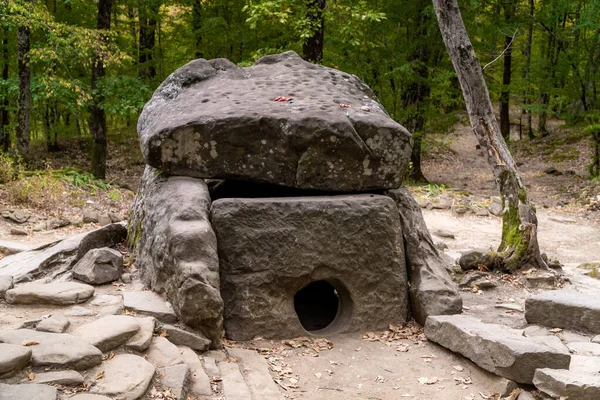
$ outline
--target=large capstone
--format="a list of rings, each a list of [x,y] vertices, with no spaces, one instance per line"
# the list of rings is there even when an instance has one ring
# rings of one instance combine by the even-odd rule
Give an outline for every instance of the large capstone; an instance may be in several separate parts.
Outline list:
[[[252,67],[242,68],[225,59],[206,60],[198,59],[190,62],[173,73],[161,84],[145,107],[139,119],[138,126],[144,158],[147,164],[168,174],[205,178],[238,179],[300,188],[350,192],[398,187],[407,173],[411,151],[411,136],[406,129],[391,119],[370,89],[355,76],[304,61],[293,51],[261,58]]]
[[[376,195],[344,195],[336,196],[265,198],[260,199],[240,198],[220,199],[213,203],[211,220],[217,236],[221,278],[221,293],[225,302],[224,317],[226,336],[235,340],[247,340],[259,335],[266,338],[295,337],[305,335],[307,331],[316,334],[384,329],[392,322],[405,323],[408,316],[407,280],[402,235],[397,207],[390,197]]]

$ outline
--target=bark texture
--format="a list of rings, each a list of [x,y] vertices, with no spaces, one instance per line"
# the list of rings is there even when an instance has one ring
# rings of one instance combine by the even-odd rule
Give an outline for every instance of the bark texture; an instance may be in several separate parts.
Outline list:
[[[510,117],[509,112],[510,88],[512,68],[512,47],[513,37],[505,35],[504,46],[505,50],[503,58],[503,85],[500,100],[500,125],[502,136],[506,141],[510,141]],[[505,20],[506,24],[510,23],[513,12],[513,6],[512,2],[503,5]]]
[[[159,1],[153,0],[143,5],[140,9],[139,48],[139,76],[144,79],[153,79],[156,75],[156,71],[153,58],[155,43],[156,45],[157,17],[160,5]]]
[[[323,13],[326,5],[326,0],[309,0],[307,3],[307,18],[313,30],[313,34],[309,37],[303,45],[303,58],[307,61],[318,63],[322,61],[323,56],[324,34],[324,17]]]
[[[30,29],[26,26],[22,26],[18,28],[17,36],[18,68],[19,88],[17,117],[16,138],[17,152],[25,159],[27,159],[29,148],[30,118],[31,97],[30,86],[30,69],[29,62],[30,40]]]
[[[98,81],[102,79],[105,75],[105,67],[101,56],[96,54],[92,70],[92,89],[95,93],[93,103],[90,107],[90,111],[89,126],[94,138],[94,145],[92,151],[92,172],[95,177],[99,179],[104,179],[106,174],[107,140],[106,116],[104,111],[100,106],[104,97],[98,89]],[[109,30],[111,17],[112,0],[100,0],[98,4],[98,12],[97,29],[102,30]]]
[[[7,97],[3,97],[0,101],[0,150],[6,152],[7,152],[10,146],[10,138],[8,126],[9,124],[8,99]],[[7,81],[9,76],[9,65],[8,42],[8,29],[4,28],[3,32],[2,51],[3,56],[2,75],[2,80]]]
[[[528,201],[525,187],[517,170],[513,159],[500,132],[500,128],[493,111],[482,69],[469,38],[456,0],[433,0],[440,30],[447,49],[459,79],[473,131],[479,143],[486,153],[502,198],[504,210],[503,217],[502,241],[499,250],[508,269],[513,270],[526,266],[530,266],[547,269],[548,267],[541,257],[537,237],[537,220],[534,208]]]

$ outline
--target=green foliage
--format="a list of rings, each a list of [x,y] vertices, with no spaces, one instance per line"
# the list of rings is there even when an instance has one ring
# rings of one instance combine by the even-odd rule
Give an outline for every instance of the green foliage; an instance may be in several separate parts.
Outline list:
[[[592,136],[593,141],[592,143],[593,149],[592,163],[587,167],[589,172],[592,177],[600,177],[600,124],[595,124],[587,127],[583,130],[583,134]]]
[[[79,171],[74,169],[68,169],[66,170],[54,171],[53,175],[76,188],[84,189],[88,189],[94,191],[94,193],[97,189],[108,190],[109,185],[105,183],[101,180],[94,178],[93,174]]]

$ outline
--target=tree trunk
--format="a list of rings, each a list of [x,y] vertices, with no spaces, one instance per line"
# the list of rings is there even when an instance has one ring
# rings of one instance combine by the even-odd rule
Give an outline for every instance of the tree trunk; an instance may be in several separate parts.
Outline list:
[[[139,30],[139,58],[138,63],[140,67],[139,72],[139,77],[153,79],[156,75],[156,71],[154,63],[153,56],[156,39],[157,16],[160,4],[155,0],[154,0],[142,5],[139,10],[140,27]]]
[[[203,54],[201,50],[202,44],[202,0],[195,0],[192,7],[192,26],[195,42],[195,58],[203,58]]]
[[[528,30],[525,51],[525,63],[522,76],[527,86],[523,94],[523,103],[526,107],[531,104],[531,95],[530,91],[531,86],[530,69],[532,54],[533,28],[533,20],[535,9],[535,0],[529,0],[529,7],[530,19],[528,25]],[[532,125],[532,115],[531,110],[526,110],[524,107],[522,112],[527,114],[527,135],[530,140],[535,138]]]
[[[105,69],[102,57],[98,51],[95,56],[94,63],[92,69],[92,89],[94,93],[93,103],[90,107],[90,111],[89,126],[94,138],[94,145],[92,151],[92,160],[91,167],[93,175],[99,179],[104,179],[106,175],[107,141],[106,114],[100,105],[105,97],[98,90],[98,81],[105,76]],[[98,9],[97,30],[110,30],[112,0],[99,0],[98,5]],[[105,36],[104,40],[109,40]]]
[[[312,35],[303,43],[303,58],[308,61],[316,63],[320,63],[323,57],[324,35],[324,10],[326,6],[326,0],[307,0],[307,12],[306,16],[312,30]]]
[[[502,240],[498,250],[503,257],[506,268],[512,271],[527,266],[548,269],[540,254],[537,238],[537,220],[534,207],[529,204],[525,187],[517,170],[513,159],[500,132],[500,127],[495,117],[481,66],[477,58],[469,38],[456,0],[433,0],[439,26],[442,36],[460,82],[474,134],[482,148],[486,150],[488,162],[491,167],[502,198],[504,210],[502,218]]]
[[[4,97],[0,101],[0,151],[7,152],[10,147],[9,117],[8,106],[8,93],[4,93]],[[9,65],[8,40],[8,28],[3,28],[2,55],[3,62],[1,75],[4,82],[8,81],[9,73]]]
[[[509,110],[510,90],[512,62],[512,42],[513,38],[509,36],[505,36],[504,45],[505,50],[503,58],[503,84],[500,99],[500,125],[501,133],[506,142],[510,140],[510,115]],[[512,9],[513,5],[510,2],[503,5],[505,21],[509,24],[512,16]]]
[[[29,55],[30,47],[30,29],[26,26],[19,26],[17,36],[18,68],[19,87],[16,134],[16,143],[18,152],[26,161],[28,157],[30,137],[30,110],[31,104]]]

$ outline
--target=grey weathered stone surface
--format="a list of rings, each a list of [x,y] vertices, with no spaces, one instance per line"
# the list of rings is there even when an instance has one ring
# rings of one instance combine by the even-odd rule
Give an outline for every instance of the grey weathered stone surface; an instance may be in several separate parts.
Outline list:
[[[166,301],[161,296],[154,292],[150,291],[137,291],[135,292],[124,292],[123,295],[124,305],[125,309],[138,313],[152,316],[161,321],[169,323],[176,322],[177,316],[173,308],[168,307]]]
[[[212,396],[212,391],[211,384],[208,376],[204,369],[198,356],[191,348],[183,346],[179,346],[181,357],[189,369],[189,391],[191,396]]]
[[[596,334],[600,333],[600,296],[585,294],[567,290],[557,290],[555,291],[549,291],[528,298],[525,303],[525,318],[529,323],[547,326],[553,328],[563,328],[581,331]]]
[[[57,400],[57,389],[48,385],[38,384],[26,384],[12,385],[0,383],[0,400],[41,400]]]
[[[371,90],[355,76],[304,61],[293,51],[261,58],[251,67],[242,69],[226,59],[209,60],[197,59],[178,69],[164,81],[144,108],[137,125],[146,164],[171,174],[204,178],[237,179],[273,183],[291,187],[337,191],[357,191],[397,187],[406,175],[410,158],[412,139],[407,130],[389,117]],[[293,103],[272,101],[279,96],[294,97]],[[350,104],[352,108],[340,108],[340,103]],[[236,99],[230,101],[227,95],[233,93]]]
[[[600,357],[593,356],[571,355],[571,361],[569,367],[570,371],[593,373],[600,374]]]
[[[69,400],[111,400],[109,397],[85,393],[83,394],[78,394],[74,396],[69,398]]]
[[[54,282],[48,283],[33,282],[23,284],[7,291],[5,295],[6,302],[10,304],[38,304],[67,305],[80,303],[84,302],[94,294],[95,289],[91,286],[84,284],[73,282]]]
[[[294,310],[294,295],[309,283],[320,280],[327,280],[336,288],[340,301],[338,317],[327,329],[344,332],[372,329],[385,329],[390,322],[406,322],[408,315],[408,299],[403,246],[397,207],[389,197],[376,195],[345,195],[341,196],[325,196],[247,199],[237,198],[216,200],[212,208],[212,223],[217,235],[221,276],[221,293],[225,302],[224,318],[226,335],[235,340],[247,340],[259,335],[268,338],[296,337],[306,334]]]
[[[184,363],[179,350],[176,346],[163,337],[157,336],[158,337],[153,337],[150,345],[146,353],[147,360],[157,367],[166,367]]]
[[[217,365],[216,359],[214,357],[204,356],[203,358],[203,362],[204,368],[207,374],[211,377],[220,376],[221,374],[219,369]]]
[[[571,342],[567,344],[567,346],[571,353],[583,356],[593,356],[600,357],[600,344],[588,342]]]
[[[32,354],[32,350],[29,348],[21,345],[0,343],[0,379],[8,378],[14,375],[25,367],[30,361]]]
[[[90,389],[90,393],[104,395],[114,400],[136,400],[141,398],[147,390],[151,382],[155,372],[155,367],[143,358],[135,355],[127,354],[120,354],[109,360],[105,361],[102,365],[91,371],[90,376],[94,378],[103,370],[105,376],[101,379],[96,379],[94,384]]]
[[[117,280],[123,271],[123,257],[121,253],[111,248],[100,248],[91,250],[80,259],[74,266],[72,272],[72,277],[86,283],[97,285]]]
[[[0,253],[2,253],[6,256],[16,254],[25,251],[31,250],[36,247],[29,244],[16,241],[0,240]]]
[[[69,316],[92,316],[97,315],[97,312],[88,308],[80,306],[72,306],[65,314]]]
[[[91,300],[89,304],[93,306],[102,306],[117,305],[121,305],[122,303],[122,298],[121,296],[111,295],[97,295]]]
[[[219,368],[221,372],[223,391],[227,400],[253,400],[249,389],[246,384],[237,364],[233,362],[225,362],[219,362]]]
[[[32,351],[32,365],[74,369],[81,370],[100,364],[102,361],[102,353],[95,347],[72,335],[41,332],[23,329],[0,332],[0,342],[21,345],[25,341],[35,341],[40,343],[29,347]]]
[[[465,315],[454,315],[450,316],[429,316],[425,325],[425,334],[428,339],[441,345],[468,358],[485,370],[518,382],[531,384],[536,368],[568,368],[570,357],[568,350],[557,337],[552,336],[524,337],[521,330],[512,329],[502,325],[484,323],[473,317]]]
[[[8,275],[3,275],[5,276],[0,276],[0,299],[4,299],[6,291],[12,288],[13,288],[13,280],[12,276]]]
[[[36,329],[38,331],[54,333],[62,333],[66,331],[70,324],[69,320],[61,314],[54,314],[49,317],[44,319],[43,319],[37,324]]]
[[[220,292],[219,262],[217,254],[216,238],[209,221],[210,198],[206,184],[200,179],[181,177],[162,178],[153,168],[147,167],[144,173],[139,191],[133,206],[132,217],[130,221],[130,243],[136,250],[136,262],[143,282],[157,292],[164,292],[183,322],[187,325],[201,332],[212,341],[212,347],[219,347],[222,334],[222,319],[223,303]],[[169,323],[174,321],[163,321]]]
[[[591,339],[592,344],[593,343],[600,343],[600,335],[597,335],[595,336]]]
[[[64,371],[57,371],[36,373],[32,383],[49,384],[56,385],[73,386],[77,386],[82,385],[84,381],[83,376],[79,372],[71,370]]]
[[[558,397],[576,400],[596,400],[600,398],[600,374],[594,374],[565,370],[544,368],[536,370],[533,382],[536,388],[554,397]]]
[[[151,343],[155,327],[156,321],[155,317],[137,317],[136,320],[140,327],[137,333],[127,341],[125,347],[135,351],[142,352],[147,350]]]
[[[411,313],[417,322],[424,324],[427,317],[431,315],[438,315],[457,314],[462,312],[462,300],[456,285],[446,271],[447,263],[435,246],[425,223],[419,206],[406,187],[400,188],[386,192],[396,203],[398,208],[404,244],[404,249],[409,280],[409,290]]]
[[[174,400],[185,400],[187,393],[187,386],[190,371],[186,363],[172,366],[160,368],[158,370],[160,386],[170,389],[173,396]]]
[[[113,246],[123,241],[127,235],[127,231],[123,224],[113,224],[108,226],[73,236],[60,241],[51,243],[32,250],[22,252],[6,257],[0,261],[0,275],[12,275],[16,283],[24,281],[37,279],[46,275],[63,273],[67,271],[88,251],[94,248]]]
[[[97,315],[100,317],[111,315],[117,315],[122,314],[124,310],[122,306],[118,305],[109,305],[111,306],[107,306],[100,308]]]
[[[271,377],[268,365],[265,359],[260,355],[256,351],[238,348],[232,348],[228,350],[229,355],[237,360],[240,371],[244,377],[249,390],[253,399],[270,400],[285,400],[277,386]]]
[[[192,332],[186,331],[182,329],[172,325],[165,324],[161,326],[160,330],[166,332],[168,336],[167,337],[169,341],[176,345],[182,346],[186,346],[198,351],[206,351],[209,347],[212,342],[202,335]]]
[[[72,332],[72,334],[93,345],[103,352],[111,350],[125,343],[139,331],[140,326],[135,318],[130,316],[116,316],[107,316],[89,323],[81,326]]]
[[[488,249],[473,249],[462,254],[458,261],[459,266],[460,265],[461,269],[465,271],[473,269],[477,269],[478,265],[483,265],[491,269],[495,267],[497,260]]]

